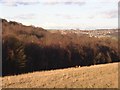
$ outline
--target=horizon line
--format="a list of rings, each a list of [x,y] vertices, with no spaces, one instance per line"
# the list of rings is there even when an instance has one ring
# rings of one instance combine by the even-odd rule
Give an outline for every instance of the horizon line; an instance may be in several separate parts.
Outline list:
[[[29,26],[41,28],[48,30],[105,30],[114,29],[112,30],[116,29],[114,30],[118,29],[120,28],[97,28],[89,29],[91,28],[87,29],[83,29],[78,27],[79,28],[68,28],[70,27],[66,28],[45,28],[41,26],[30,24],[29,25],[25,24],[22,23],[14,20],[9,20],[5,18],[0,18],[0,22],[2,20],[6,20],[8,22],[15,22],[19,24],[26,25],[24,26]]]

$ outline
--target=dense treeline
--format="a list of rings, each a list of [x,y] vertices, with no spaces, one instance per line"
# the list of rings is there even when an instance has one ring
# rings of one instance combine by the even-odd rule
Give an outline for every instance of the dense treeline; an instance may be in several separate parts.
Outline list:
[[[3,54],[2,55],[3,75],[10,75],[23,73],[36,71],[43,70],[47,70],[60,68],[64,68],[78,66],[88,66],[96,64],[102,64],[106,63],[119,62],[120,60],[120,54],[118,50],[118,42],[115,40],[108,38],[96,38],[92,37],[90,38],[86,36],[82,35],[78,36],[73,34],[66,35],[62,35],[59,33],[53,34],[41,28],[36,27],[32,26],[25,26],[19,23],[10,21],[11,22],[9,22],[4,19],[2,19],[2,27],[3,29],[2,34],[3,32],[2,39],[2,50]]]

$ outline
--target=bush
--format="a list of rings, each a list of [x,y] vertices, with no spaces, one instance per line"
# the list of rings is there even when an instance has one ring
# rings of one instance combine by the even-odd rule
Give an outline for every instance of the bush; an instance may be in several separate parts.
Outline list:
[[[2,55],[3,61],[2,59],[3,69],[3,75],[6,74],[11,74],[11,73],[15,74],[20,73],[25,71],[26,64],[27,60],[26,59],[26,55],[24,53],[24,46],[21,41],[18,40],[20,39],[18,39],[13,36],[7,36],[3,38],[3,42],[2,47],[3,45],[2,49],[3,55],[2,53],[3,57]]]

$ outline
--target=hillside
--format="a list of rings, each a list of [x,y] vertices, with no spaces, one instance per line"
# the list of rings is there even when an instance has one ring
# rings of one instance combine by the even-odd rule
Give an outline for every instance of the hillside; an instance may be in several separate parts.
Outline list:
[[[40,27],[36,27],[32,25],[31,26],[27,26],[17,22],[13,21],[8,21],[4,19],[2,19],[2,72],[3,70],[2,75],[4,76],[13,75],[31,72],[37,71],[48,70],[57,69],[68,68],[78,66],[87,66],[99,64],[111,63],[116,62],[120,62],[120,51],[118,48],[118,41],[114,39],[111,39],[111,37],[106,37],[106,33],[107,35],[108,31],[101,31],[99,29],[99,33],[95,32],[85,31],[78,31],[83,34],[77,34],[73,33],[76,32],[75,30],[71,31],[67,31],[67,34],[62,34],[59,32],[66,33],[66,32],[61,31],[56,33],[52,33]],[[93,34],[100,34],[104,33],[105,37],[99,38],[94,37],[90,37],[84,33]],[[113,31],[109,32],[112,33],[112,32]]]
[[[117,88],[118,86],[118,63],[111,63],[109,64],[105,64],[97,65],[86,67],[78,67],[74,68],[62,69],[47,71],[36,72],[25,74],[13,76],[7,76],[2,78],[3,84],[3,88]]]

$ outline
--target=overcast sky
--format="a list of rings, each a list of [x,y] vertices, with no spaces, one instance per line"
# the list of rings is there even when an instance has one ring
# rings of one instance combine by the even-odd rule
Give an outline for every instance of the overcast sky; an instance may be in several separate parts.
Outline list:
[[[78,29],[76,28],[83,29],[90,29],[109,28],[117,28],[118,26],[118,1],[120,0],[0,0],[0,17],[9,20],[7,21],[11,20],[16,21],[22,23],[26,25],[32,25],[42,27],[46,29]]]

